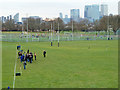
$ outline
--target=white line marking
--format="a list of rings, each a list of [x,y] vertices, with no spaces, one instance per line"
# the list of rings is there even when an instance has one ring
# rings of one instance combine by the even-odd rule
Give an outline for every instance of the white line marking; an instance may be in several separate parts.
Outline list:
[[[22,70],[21,65],[20,63],[20,71],[22,75]]]
[[[16,66],[17,56],[17,50],[16,53],[16,57],[14,70],[14,75],[13,86],[13,90],[14,90],[15,84],[15,79],[16,75],[15,77],[16,70]]]

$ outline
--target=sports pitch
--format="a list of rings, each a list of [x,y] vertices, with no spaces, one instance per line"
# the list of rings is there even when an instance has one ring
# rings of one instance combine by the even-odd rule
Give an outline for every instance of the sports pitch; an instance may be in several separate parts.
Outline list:
[[[34,59],[32,64],[28,63],[27,62],[27,67],[25,71],[23,68],[23,64],[21,64],[20,60],[17,59],[16,70],[16,72],[22,72],[22,76],[16,76],[15,79],[15,88],[117,88],[118,86],[118,41],[116,40],[99,40],[97,41],[61,41],[60,43],[60,47],[57,47],[57,42],[53,42],[53,46],[51,48],[50,43],[51,42],[26,42],[22,43],[14,42],[2,42],[2,88],[13,87],[14,74],[14,70],[16,57],[16,47],[17,45],[21,45],[23,50],[25,51],[30,50],[30,52],[36,52],[37,56],[37,60],[35,62]],[[42,54],[43,50],[47,50],[47,56],[45,59]],[[22,67],[21,71],[20,69],[20,64]]]

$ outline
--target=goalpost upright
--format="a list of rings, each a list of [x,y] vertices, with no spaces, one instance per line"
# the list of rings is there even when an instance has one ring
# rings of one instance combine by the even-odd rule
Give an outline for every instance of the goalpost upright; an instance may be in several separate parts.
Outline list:
[[[51,24],[51,47],[52,45],[52,22]]]
[[[28,13],[27,15],[27,43],[28,41]]]
[[[58,22],[58,48],[59,46],[59,20]]]

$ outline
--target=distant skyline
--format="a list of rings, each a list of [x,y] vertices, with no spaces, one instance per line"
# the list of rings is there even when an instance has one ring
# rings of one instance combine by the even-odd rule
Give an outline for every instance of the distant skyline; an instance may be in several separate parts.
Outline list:
[[[100,5],[101,4],[107,4],[108,6],[108,11],[109,15],[111,13],[115,15],[118,14],[118,1],[120,1],[120,0],[0,0],[0,16],[6,16],[10,15],[14,16],[16,13],[20,13],[20,18],[22,17],[26,17],[28,13],[28,16],[39,16],[43,18],[43,19],[46,18],[54,18],[59,17],[59,13],[62,12],[64,18],[66,14],[67,15],[68,15],[69,18],[70,16],[70,9],[80,9],[80,17],[84,18],[84,9],[85,5],[89,5],[96,4]]]

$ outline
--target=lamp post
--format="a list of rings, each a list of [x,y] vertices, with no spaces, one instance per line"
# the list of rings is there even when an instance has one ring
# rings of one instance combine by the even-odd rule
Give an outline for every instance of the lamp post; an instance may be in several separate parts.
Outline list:
[[[110,40],[110,32],[109,21],[109,14],[108,16],[107,20],[108,18],[107,23],[107,32],[109,33],[108,40]],[[108,34],[107,33],[107,35],[108,35]]]
[[[53,21],[53,41],[54,39],[54,19]]]

